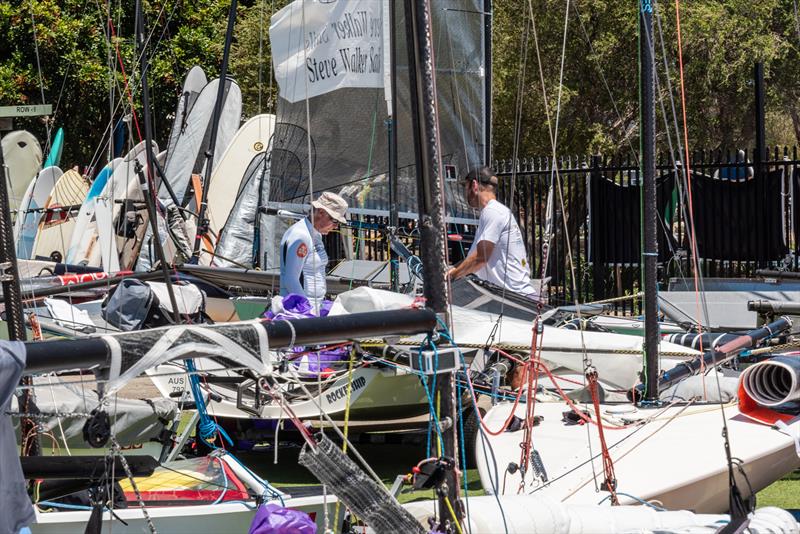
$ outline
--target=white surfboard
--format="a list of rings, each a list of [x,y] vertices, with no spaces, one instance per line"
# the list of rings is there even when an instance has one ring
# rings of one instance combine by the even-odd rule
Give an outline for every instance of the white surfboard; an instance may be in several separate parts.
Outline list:
[[[215,78],[203,88],[188,113],[180,135],[168,154],[164,172],[178,201],[182,203],[182,207],[194,205],[193,199],[186,199],[192,174],[204,174],[206,159],[205,154],[210,138],[214,107],[220,81]],[[220,118],[215,146],[215,167],[238,129],[241,121],[241,110],[242,102],[240,89],[236,83],[231,81],[225,95]],[[152,261],[149,255],[142,253],[136,266],[137,270],[145,271],[151,269]],[[174,203],[163,183],[158,192],[159,201],[168,206]],[[145,235],[145,242],[149,242],[152,234],[148,231]],[[162,242],[166,242],[167,236],[161,236]],[[145,245],[143,251],[152,248]]]
[[[104,167],[96,177],[76,218],[72,239],[66,255],[66,263],[70,264],[74,264],[78,263],[75,256],[81,244],[85,232],[94,218],[95,206],[96,199],[103,191],[109,179],[118,165],[123,162],[123,158],[116,158]]]
[[[76,212],[69,209],[81,205],[87,194],[90,186],[89,181],[76,170],[69,170],[58,179],[44,207],[45,211],[41,216],[33,250],[33,257],[49,259],[62,263],[70,243],[75,223]]]
[[[107,265],[114,266],[111,257],[118,257],[117,252],[101,245],[100,233],[105,232],[102,242],[109,243],[111,239],[115,239],[116,229],[113,222],[122,209],[131,189],[138,189],[138,177],[135,171],[137,160],[141,166],[146,166],[146,157],[145,142],[141,142],[132,149],[115,169],[102,191],[95,199],[94,218],[88,222],[73,256],[70,256],[74,263],[100,267]],[[112,221],[112,223],[100,225],[98,221]],[[101,198],[106,202],[97,202]]]
[[[209,184],[207,213],[209,221],[210,235],[219,237],[215,247],[219,245],[225,234],[224,230],[237,223],[240,213],[233,214],[232,211],[242,194],[254,195],[248,204],[257,209],[258,193],[251,187],[245,187],[244,179],[246,174],[258,174],[260,169],[250,169],[251,165],[257,157],[266,153],[270,147],[276,121],[275,115],[263,114],[249,119],[237,132],[215,169]],[[201,262],[222,265],[219,261],[212,259],[212,255],[204,254],[201,258]],[[204,250],[210,252],[208,244],[204,243]],[[237,261],[244,258],[231,258]]]
[[[179,98],[166,150],[168,160],[164,164],[168,164],[171,156],[177,154],[175,148],[180,138],[185,135],[188,124],[189,112],[193,109],[195,102],[203,88],[209,83],[203,69],[199,66],[194,66],[187,74],[183,86],[181,94]]]
[[[6,177],[8,188],[10,210],[17,210],[29,185],[41,168],[43,157],[41,146],[35,137],[29,132],[22,130],[10,132],[2,137],[2,147],[6,171]]]
[[[58,179],[63,175],[63,171],[57,166],[51,166],[42,170],[33,181],[31,181],[20,205],[14,228],[17,255],[18,259],[28,259],[32,257],[35,240],[42,214],[39,210],[44,207]]]

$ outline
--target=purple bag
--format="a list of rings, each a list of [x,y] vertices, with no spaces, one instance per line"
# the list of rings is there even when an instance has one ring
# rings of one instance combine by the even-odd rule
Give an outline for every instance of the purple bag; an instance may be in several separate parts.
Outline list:
[[[309,515],[301,511],[285,508],[273,503],[269,503],[258,508],[250,527],[249,534],[315,534],[316,530],[316,525]]]
[[[264,313],[263,317],[272,320],[280,320],[316,317],[307,298],[303,295],[293,293],[282,297],[283,312],[275,314],[270,310]],[[316,373],[322,373],[333,364],[347,359],[350,351],[345,347],[337,349],[310,353],[307,357],[309,371]],[[333,303],[327,299],[321,302],[319,317],[326,317]],[[305,347],[293,347],[295,353],[305,352]]]

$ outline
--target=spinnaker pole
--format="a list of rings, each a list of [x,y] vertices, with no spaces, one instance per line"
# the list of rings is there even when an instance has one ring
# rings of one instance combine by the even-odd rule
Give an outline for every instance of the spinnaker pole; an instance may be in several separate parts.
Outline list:
[[[438,117],[436,103],[435,69],[432,42],[432,21],[429,0],[405,0],[406,37],[412,121],[417,181],[420,240],[420,250],[423,262],[425,305],[449,322],[447,313],[449,300],[446,273],[446,253],[443,182]],[[438,420],[441,426],[443,455],[455,460],[459,458],[457,435],[457,417],[454,372],[437,374],[435,397],[441,404]],[[444,476],[444,482],[438,494],[440,527],[446,531],[451,512],[459,523],[464,519],[459,498],[459,478],[456,470],[447,470]]]
[[[651,0],[640,0],[639,19],[640,113],[640,170],[642,194],[642,252],[645,329],[644,345],[645,361],[645,392],[643,403],[658,403],[659,345],[657,267],[658,258],[657,225],[658,212],[657,205],[655,143],[655,81],[653,27],[652,17],[653,11]]]

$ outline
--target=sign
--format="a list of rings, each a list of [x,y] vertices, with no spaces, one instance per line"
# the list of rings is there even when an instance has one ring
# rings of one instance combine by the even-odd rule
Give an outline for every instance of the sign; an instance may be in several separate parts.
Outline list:
[[[385,34],[383,5],[387,0],[296,0],[272,16],[270,28],[274,70],[281,97],[292,103],[328,93],[340,88],[383,88],[385,60],[384,54],[385,42],[389,37]]]
[[[0,106],[0,117],[10,117],[31,116],[52,115],[52,105],[48,104],[41,104],[39,105],[28,105],[6,106]]]

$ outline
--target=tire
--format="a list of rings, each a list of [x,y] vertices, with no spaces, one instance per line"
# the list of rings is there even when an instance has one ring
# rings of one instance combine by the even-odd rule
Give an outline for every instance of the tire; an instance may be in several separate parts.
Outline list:
[[[466,464],[465,468],[469,469],[477,467],[475,455],[477,440],[479,439],[480,425],[480,421],[476,414],[474,407],[471,406],[463,410],[461,416],[463,420],[464,443]],[[477,406],[481,417],[487,412],[482,406]],[[461,458],[458,459],[460,464]]]

